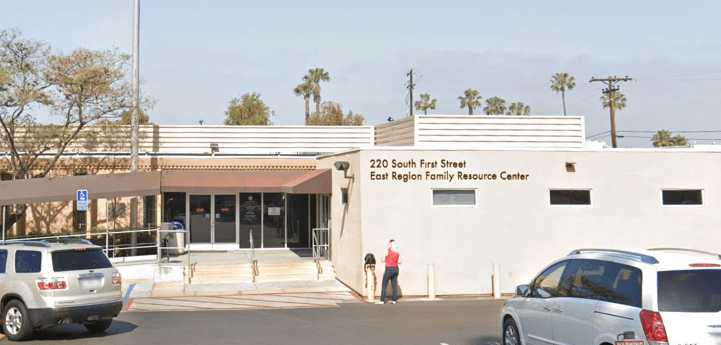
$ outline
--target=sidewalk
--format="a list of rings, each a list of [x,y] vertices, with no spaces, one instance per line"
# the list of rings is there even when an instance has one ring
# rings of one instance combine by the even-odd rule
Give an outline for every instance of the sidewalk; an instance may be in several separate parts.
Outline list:
[[[126,307],[126,311],[131,312],[192,311],[223,310],[249,310],[272,309],[319,308],[333,308],[345,303],[361,303],[351,292],[296,292],[294,293],[266,293],[260,294],[256,293],[227,296],[192,296],[157,298],[139,298],[130,301]]]

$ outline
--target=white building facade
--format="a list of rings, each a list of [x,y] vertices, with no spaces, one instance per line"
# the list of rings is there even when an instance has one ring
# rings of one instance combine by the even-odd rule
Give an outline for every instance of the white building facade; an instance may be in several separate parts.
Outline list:
[[[516,285],[527,283],[546,263],[580,247],[640,248],[659,247],[686,247],[721,253],[721,150],[716,146],[664,149],[609,149],[585,139],[584,118],[577,116],[485,116],[431,115],[403,119],[373,127],[277,126],[144,126],[140,158],[144,177],[122,176],[136,185],[123,191],[113,183],[84,176],[51,179],[0,182],[0,204],[64,201],[72,212],[73,184],[95,183],[89,194],[104,198],[144,196],[142,215],[153,223],[178,221],[189,230],[185,245],[191,250],[312,249],[315,228],[329,228],[330,256],[338,279],[358,293],[365,294],[363,257],[370,252],[378,259],[377,273],[380,279],[388,239],[397,239],[401,250],[400,285],[404,295],[426,295],[430,266],[435,276],[433,283],[437,294],[491,294],[491,277],[495,269],[502,293],[512,293]],[[97,174],[122,173],[127,169],[127,143],[105,147],[102,141],[90,150],[87,143],[79,143],[66,154],[68,176],[83,162],[82,157],[109,157],[121,167],[111,170],[102,167]],[[87,232],[89,238],[109,227],[102,204],[91,205],[89,212],[72,214],[77,231]],[[141,223],[128,217],[127,223]]]

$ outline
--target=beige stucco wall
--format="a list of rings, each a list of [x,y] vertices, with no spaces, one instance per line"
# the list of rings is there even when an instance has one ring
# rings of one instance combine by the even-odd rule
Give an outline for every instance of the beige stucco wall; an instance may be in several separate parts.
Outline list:
[[[634,151],[457,151],[400,149],[396,150],[368,150],[321,158],[320,163],[329,165],[338,160],[349,160],[355,178],[348,208],[339,208],[342,173],[334,171],[332,223],[333,254],[339,278],[357,291],[363,292],[361,255],[371,251],[379,258],[384,255],[388,238],[398,239],[402,256],[400,284],[404,294],[421,295],[426,293],[428,264],[435,264],[436,288],[438,294],[468,294],[491,293],[492,264],[500,265],[502,292],[512,292],[517,284],[526,283],[551,260],[565,255],[574,248],[587,247],[641,248],[665,246],[686,247],[721,252],[721,152],[708,152],[640,150]],[[503,171],[529,174],[528,181],[409,181],[370,181],[371,170],[381,173],[387,171],[438,172],[463,170],[467,172],[499,173]],[[370,169],[371,159],[433,161],[443,159],[468,162],[465,169]],[[476,188],[477,205],[473,207],[451,206],[441,207],[432,205],[433,188]],[[549,206],[550,188],[591,189],[592,206]],[[660,190],[672,188],[703,189],[703,206],[662,206]],[[565,162],[576,162],[576,172],[566,172]],[[341,212],[348,212],[344,220]]]
[[[363,242],[361,228],[361,210],[362,192],[359,187],[360,169],[360,157],[356,154],[340,154],[331,159],[319,160],[319,168],[327,168],[332,169],[332,187],[331,208],[329,224],[332,229],[330,238],[332,259],[337,277],[348,286],[359,292],[364,285],[363,277],[362,246]],[[346,161],[350,163],[349,178],[345,177],[343,172],[335,169],[332,165],[337,161]],[[345,206],[342,202],[341,193],[341,188],[348,188],[348,194],[349,202]]]

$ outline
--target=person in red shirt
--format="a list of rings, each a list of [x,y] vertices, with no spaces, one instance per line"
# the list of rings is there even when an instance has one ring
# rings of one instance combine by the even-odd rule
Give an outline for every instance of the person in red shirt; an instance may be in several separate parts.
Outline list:
[[[398,267],[400,259],[400,254],[395,240],[391,239],[388,245],[388,250],[384,259],[385,265],[385,269],[382,281],[382,287],[381,291],[380,304],[384,304],[386,301],[386,290],[389,282],[391,283],[393,291],[392,296],[392,303],[396,305],[398,298],[398,279],[399,271]]]

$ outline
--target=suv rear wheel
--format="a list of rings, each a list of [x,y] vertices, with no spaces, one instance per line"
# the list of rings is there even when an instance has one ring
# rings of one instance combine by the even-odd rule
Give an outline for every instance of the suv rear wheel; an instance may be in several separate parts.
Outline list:
[[[520,334],[516,325],[513,319],[509,318],[504,321],[503,328],[503,345],[521,345],[521,339]]]
[[[31,337],[33,332],[31,321],[26,307],[20,300],[10,300],[5,306],[2,316],[4,334],[11,340],[15,341],[19,341],[27,339]]]
[[[84,324],[85,327],[89,332],[94,333],[101,333],[107,330],[110,326],[112,322],[112,320],[100,320],[98,321],[88,322]]]

